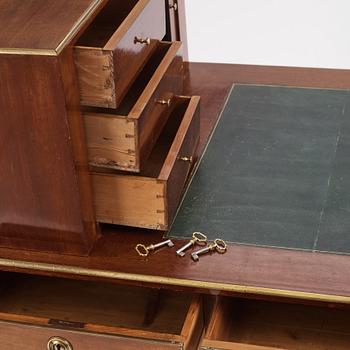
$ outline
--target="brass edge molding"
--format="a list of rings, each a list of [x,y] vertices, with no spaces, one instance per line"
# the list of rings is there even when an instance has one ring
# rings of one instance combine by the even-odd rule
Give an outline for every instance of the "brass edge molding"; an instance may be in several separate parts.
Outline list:
[[[94,1],[86,10],[79,19],[73,26],[72,28],[66,36],[61,42],[55,49],[56,55],[59,55],[61,52],[66,46],[74,37],[89,18],[90,16],[99,6],[101,4],[107,0],[94,0]]]
[[[84,12],[68,33],[55,49],[46,49],[24,48],[0,48],[0,54],[17,55],[47,56],[58,56],[74,37],[89,18],[90,16],[105,0],[94,0],[88,8]]]
[[[18,48],[0,48],[0,54],[13,55],[23,55],[42,56],[57,56],[57,52],[55,50],[45,49],[36,49]]]
[[[28,270],[35,270],[45,272],[58,273],[102,278],[154,284],[161,284],[171,286],[175,286],[204,289],[238,293],[291,298],[326,302],[337,303],[350,304],[350,296],[344,296],[307,292],[250,286],[225,283],[201,281],[175,278],[118,272],[72,266],[14,260],[0,258],[0,266],[4,267]]]

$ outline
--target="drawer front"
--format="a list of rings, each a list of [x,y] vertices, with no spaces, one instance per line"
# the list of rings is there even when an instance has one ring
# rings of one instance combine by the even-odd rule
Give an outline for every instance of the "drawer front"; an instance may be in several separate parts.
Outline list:
[[[89,160],[91,165],[135,172],[140,172],[142,164],[147,158],[158,138],[167,119],[168,102],[170,103],[173,96],[183,93],[183,62],[180,50],[181,43],[173,43],[134,107],[129,116],[116,116],[111,114],[89,113],[84,113],[84,119],[87,137]]]
[[[139,140],[139,158],[140,168],[142,168],[142,164],[146,161],[156,142],[169,116],[170,108],[174,95],[181,95],[183,92],[183,84],[184,78],[182,53],[180,42],[174,42],[171,46],[161,65],[155,74],[147,89],[150,91],[145,91],[144,98],[142,95],[140,99],[144,99],[143,106],[146,102],[146,106],[143,110],[138,120]],[[171,65],[168,64],[171,59]]]
[[[142,12],[131,26],[122,39],[115,44],[113,36],[106,48],[114,51],[114,71],[116,94],[116,100],[115,105],[118,106],[130,86],[140,71],[160,40],[162,40],[166,32],[166,25],[164,0],[148,0],[146,5]]]
[[[164,0],[139,0],[134,8],[116,31],[111,37],[105,46],[101,47],[87,47],[79,46],[75,48],[75,59],[80,86],[81,100],[81,105],[100,107],[117,108],[124,96],[151,54],[157,46],[159,42],[164,36],[166,32],[166,24]]]
[[[146,340],[95,334],[82,332],[57,329],[19,324],[14,323],[0,322],[0,346],[1,350],[91,350],[101,349],[106,350],[116,350],[120,349],[137,350],[141,349],[148,350],[156,350],[181,349],[181,345],[162,342]],[[47,346],[51,338],[52,349]],[[63,345],[54,347],[55,342]],[[52,338],[60,338],[57,340]]]
[[[169,229],[177,210],[178,206],[183,194],[188,177],[196,161],[196,151],[198,147],[200,135],[200,101],[199,97],[193,97],[190,101],[182,124],[183,130],[180,130],[175,140],[171,151],[172,153],[172,161],[173,161],[166,185],[167,211],[166,224],[165,229]]]

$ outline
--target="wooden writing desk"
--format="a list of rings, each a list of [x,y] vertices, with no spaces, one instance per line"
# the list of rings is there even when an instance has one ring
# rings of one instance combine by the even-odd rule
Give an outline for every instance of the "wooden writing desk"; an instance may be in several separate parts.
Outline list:
[[[208,328],[203,348],[238,349],[255,349],[255,344],[262,344],[257,349],[275,349],[272,339],[240,341],[224,336],[225,324],[230,324],[230,315],[224,314],[222,306],[238,297],[274,300],[276,304],[251,304],[253,308],[289,310],[289,305],[278,301],[317,305],[304,307],[312,314],[314,309],[341,320],[349,325],[347,316],[337,314],[350,303],[350,273],[350,258],[343,256],[231,245],[226,254],[205,257],[198,263],[178,258],[172,250],[164,250],[145,259],[136,255],[134,248],[137,243],[153,243],[162,239],[163,232],[96,224],[86,136],[81,112],[85,103],[81,100],[78,77],[74,60],[73,44],[105,6],[107,1],[52,2],[32,0],[23,5],[12,1],[2,0],[0,4],[0,22],[6,24],[0,38],[0,68],[4,84],[0,95],[1,119],[0,139],[2,150],[0,161],[1,170],[0,233],[0,267],[4,271],[1,285],[10,287],[3,304],[12,306],[0,309],[0,339],[5,345],[4,350],[13,350],[21,347],[22,341],[18,335],[28,336],[28,349],[45,348],[49,338],[58,336],[69,341],[49,350],[93,349],[98,346],[114,349],[120,346],[130,349],[139,348],[141,340],[143,348],[162,349],[175,347],[189,349],[197,347],[205,323]],[[221,111],[235,78],[229,65],[185,64],[183,96],[201,95],[200,155]],[[67,290],[75,288],[88,298],[98,297],[101,303],[109,288],[131,305],[133,301],[119,284],[138,286],[134,295],[137,306],[129,312],[134,315],[146,313],[143,322],[133,320],[124,325],[97,314],[107,306],[98,302],[87,312],[89,302],[75,307],[74,297],[67,305],[62,299],[71,299]],[[41,300],[45,294],[52,293],[53,299],[48,298],[46,310],[40,310],[39,306],[30,310],[29,303]],[[169,325],[174,318],[174,306],[183,305],[181,322],[173,329]],[[166,305],[167,314],[158,324],[154,321],[157,317],[162,300]],[[331,329],[324,338],[320,337],[315,349],[321,349],[322,343],[336,338]],[[18,291],[36,286],[39,292],[27,298]],[[335,348],[347,349],[348,335],[343,329],[344,339],[338,341]],[[179,301],[174,300],[171,291],[159,292],[158,289],[181,290]],[[214,306],[209,294],[230,296],[234,299],[218,299]],[[117,303],[110,309],[117,314],[124,308]],[[250,306],[238,299],[244,308],[249,316]],[[135,6],[142,6],[149,2],[134,0]],[[178,39],[178,34],[168,32],[166,37]],[[161,18],[165,13],[152,12],[157,19]],[[125,1],[111,1],[123,8]],[[279,346],[289,343],[283,336]],[[199,294],[205,294],[204,302],[199,301]],[[113,287],[106,282],[118,283],[119,288]],[[44,278],[37,275],[55,277],[59,279]],[[181,246],[184,241],[176,241],[176,246]],[[129,85],[127,74],[123,84]],[[66,293],[58,293],[61,286]],[[172,2],[169,11],[175,11]],[[206,317],[202,318],[202,306]]]

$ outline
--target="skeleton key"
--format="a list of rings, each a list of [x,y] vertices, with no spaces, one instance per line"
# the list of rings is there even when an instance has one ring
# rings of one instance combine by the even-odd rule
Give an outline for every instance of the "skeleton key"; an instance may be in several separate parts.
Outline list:
[[[155,250],[165,246],[172,247],[174,246],[174,244],[170,239],[163,242],[161,242],[157,244],[152,244],[148,246],[146,246],[142,244],[137,244],[137,247],[136,245],[135,249],[139,255],[143,257],[147,257],[150,253],[151,252]]]
[[[225,253],[227,249],[227,245],[224,241],[220,239],[216,239],[214,242],[206,247],[192,253],[191,256],[194,261],[198,261],[199,260],[199,256],[207,253],[215,251],[221,254]]]
[[[194,232],[192,235],[193,238],[185,245],[181,248],[176,251],[176,254],[182,257],[185,256],[185,251],[191,247],[197,245],[195,244],[201,245],[205,244],[207,241],[207,236],[200,232]]]

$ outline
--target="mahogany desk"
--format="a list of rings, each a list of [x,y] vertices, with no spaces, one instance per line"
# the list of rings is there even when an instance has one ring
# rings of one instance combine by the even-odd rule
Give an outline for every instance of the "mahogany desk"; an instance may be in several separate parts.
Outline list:
[[[153,285],[158,287],[165,286],[178,288],[182,287],[194,290],[213,290],[218,292],[259,295],[346,303],[350,303],[350,272],[350,257],[344,256],[318,253],[312,254],[305,252],[232,245],[224,256],[215,255],[202,259],[199,265],[187,259],[178,259],[172,251],[163,251],[145,260],[136,255],[134,249],[136,244],[142,242],[151,243],[161,239],[162,234],[142,230],[114,228],[106,225],[104,234],[89,257],[65,256],[61,264],[56,263],[61,260],[60,255],[32,252],[22,252],[22,262],[12,260],[13,256],[9,250],[0,250],[2,269],[13,271],[34,272],[57,276],[62,275],[94,279],[109,279],[121,282],[128,282]],[[201,145],[203,146],[220,113],[235,77],[229,75],[230,66],[203,64],[189,64],[186,79],[186,89],[188,94],[200,94],[202,98],[202,112]],[[204,80],[213,84],[203,84]],[[176,242],[178,247],[184,242]]]
[[[70,43],[84,31],[107,2],[103,0],[64,2],[73,9],[64,12],[51,32],[38,33],[48,26],[58,10],[56,2],[51,2],[44,19],[34,17],[47,2],[40,0],[31,0],[29,13],[21,13],[20,7],[8,11],[13,0],[0,0],[0,18],[8,27],[0,36],[1,55],[0,62],[7,75],[3,75],[13,91],[18,87],[18,79],[31,85],[36,97],[45,96],[45,103],[36,103],[37,99],[28,99],[28,91],[22,88],[18,94],[3,94],[1,101],[7,108],[1,116],[8,128],[12,125],[6,114],[20,116],[17,124],[23,138],[18,138],[24,150],[26,143],[35,144],[38,152],[31,152],[32,158],[20,157],[16,143],[11,142],[12,152],[1,154],[8,184],[0,188],[13,208],[20,207],[37,226],[39,222],[51,221],[58,225],[51,230],[29,228],[21,222],[16,232],[0,231],[5,242],[0,249],[1,290],[8,303],[4,302],[0,314],[0,339],[6,350],[16,350],[22,347],[22,338],[26,338],[30,350],[35,350],[48,344],[50,350],[72,350],[72,345],[47,338],[58,336],[69,339],[75,345],[74,350],[102,348],[109,349],[123,348],[136,349],[140,347],[140,338],[145,349],[197,349],[202,331],[206,332],[206,342],[202,343],[201,348],[240,349],[256,349],[255,345],[236,343],[231,339],[216,344],[226,331],[230,334],[231,315],[225,312],[226,305],[237,302],[243,306],[243,315],[249,315],[250,306],[265,310],[277,310],[278,317],[286,317],[286,312],[311,314],[306,323],[316,315],[322,315],[321,320],[338,315],[338,325],[344,334],[344,340],[334,337],[334,341],[342,342],[337,349],[348,349],[348,318],[347,313],[350,296],[350,258],[346,256],[231,245],[226,254],[203,257],[198,263],[176,257],[173,250],[162,250],[145,259],[138,256],[134,249],[137,243],[153,243],[162,239],[164,233],[102,224],[102,231],[98,232],[94,215],[85,136],[80,104],[77,78],[73,64],[73,49]],[[233,82],[248,83],[286,84],[286,76],[281,80],[278,74],[255,78],[255,69],[243,77],[236,66],[225,65],[186,63],[184,72],[185,76],[183,95],[201,95],[200,155],[222,110]],[[94,320],[85,313],[89,306],[88,302],[72,317],[50,304],[44,312],[39,306],[48,291],[64,304],[72,287],[72,299],[87,295],[98,300],[91,303],[98,315],[102,308],[108,310],[101,295],[94,292],[115,293],[117,302],[110,295],[112,317],[126,306],[134,307],[132,302],[123,304],[123,298],[130,298],[127,285],[143,287],[132,294],[141,304],[146,303],[144,320],[140,331],[101,324],[91,324]],[[164,292],[166,302],[172,305],[166,318],[168,331],[153,332],[146,328],[157,318],[159,297]],[[35,178],[28,186],[28,177],[25,172],[10,176],[14,154],[33,174],[39,168],[47,174],[44,182]],[[168,16],[167,39],[173,41],[179,40],[178,17],[173,17],[170,12]],[[135,9],[132,18],[136,23],[142,9],[150,3],[163,5],[162,1],[134,0]],[[163,11],[158,12],[152,27],[160,26],[161,31],[155,33],[160,41],[165,33]],[[32,293],[34,311],[24,292],[26,286],[39,290],[38,294]],[[25,201],[13,196],[12,190],[18,186],[25,189]],[[124,78],[123,84],[131,84],[129,78],[141,73],[134,66]],[[173,329],[172,325],[179,305],[184,319]],[[113,104],[118,101],[112,93],[108,101],[99,99],[88,103]],[[290,84],[311,86],[310,79],[289,80]],[[16,241],[17,233],[27,235],[28,240],[25,247]],[[35,32],[27,32],[26,26],[17,24],[16,19],[22,17]],[[134,44],[144,44],[152,48],[152,41],[136,37]],[[7,146],[4,129],[0,130],[2,146]],[[23,109],[33,112],[33,119],[23,117]],[[42,135],[33,141],[28,129]],[[257,349],[274,349],[269,341]],[[55,160],[51,157],[58,148],[62,157]],[[298,345],[298,337],[288,334],[288,339]],[[113,0],[116,5],[130,6],[128,2]],[[0,203],[0,214],[6,216],[7,209]],[[175,3],[166,3],[172,11],[177,10]],[[102,73],[111,70],[111,65],[103,65]],[[118,34],[112,35],[111,44],[120,39]],[[67,219],[65,230],[61,226],[62,217]],[[67,308],[75,308],[75,301],[69,301]],[[42,140],[46,141],[46,148],[37,147]],[[180,247],[185,242],[176,240],[176,246]],[[139,313],[132,309],[131,319]],[[67,254],[48,252],[56,249]],[[42,191],[32,191],[31,184]],[[46,215],[43,220],[35,211]],[[168,105],[167,100],[160,100],[162,105]],[[14,56],[18,66],[12,67]],[[214,296],[230,296],[226,298],[210,298]],[[323,82],[314,81],[320,88]],[[268,300],[261,303],[249,300]],[[12,248],[5,248],[10,240]],[[178,89],[178,85],[174,83],[171,88]],[[50,276],[41,279],[37,275]],[[64,288],[64,293],[60,293],[60,286]]]

